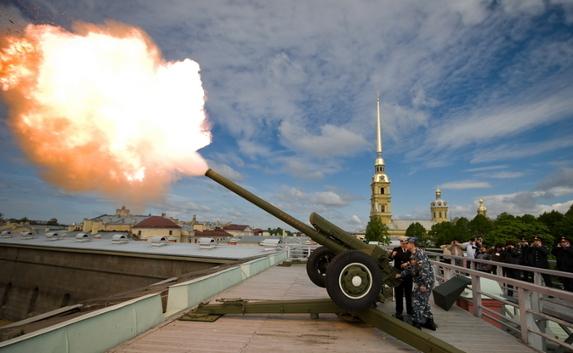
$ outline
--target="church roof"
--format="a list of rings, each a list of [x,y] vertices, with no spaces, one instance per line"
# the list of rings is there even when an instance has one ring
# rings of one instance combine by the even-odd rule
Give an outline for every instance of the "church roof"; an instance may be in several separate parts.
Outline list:
[[[134,228],[181,228],[181,227],[171,220],[167,218],[160,216],[152,216],[145,219],[134,226]]]
[[[416,223],[420,223],[426,230],[430,230],[431,228],[435,223],[435,222],[430,220],[408,219],[392,219],[392,221],[388,228],[391,230],[406,230],[411,224]]]

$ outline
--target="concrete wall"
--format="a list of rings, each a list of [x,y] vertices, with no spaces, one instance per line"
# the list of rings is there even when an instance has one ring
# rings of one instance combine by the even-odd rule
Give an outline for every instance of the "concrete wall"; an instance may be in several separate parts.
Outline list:
[[[13,247],[0,247],[0,315],[0,319],[15,321],[64,306],[81,302],[91,298],[103,297],[141,287],[172,277],[181,275],[189,272],[213,267],[218,264],[168,259],[122,256],[111,254],[96,254]]]

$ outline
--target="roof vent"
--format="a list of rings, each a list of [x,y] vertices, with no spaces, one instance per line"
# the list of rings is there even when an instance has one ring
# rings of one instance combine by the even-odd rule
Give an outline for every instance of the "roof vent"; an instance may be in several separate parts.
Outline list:
[[[260,246],[269,247],[274,247],[274,248],[278,247],[281,242],[281,239],[265,239],[259,243]]]
[[[198,241],[199,245],[200,248],[205,249],[211,249],[216,247],[216,243],[214,238],[206,237],[200,237]]]
[[[5,230],[1,232],[0,235],[3,238],[12,238],[12,234],[13,235],[11,231],[9,230]]]
[[[112,237],[112,244],[121,244],[128,243],[129,240],[126,234],[114,234]]]
[[[77,234],[76,233],[75,240],[77,242],[87,242],[91,240],[90,236],[87,233],[81,232]]]
[[[25,231],[21,233],[21,239],[26,240],[32,239],[35,238],[35,233],[34,233],[30,231]]]
[[[151,245],[152,246],[159,247],[168,245],[168,241],[167,237],[163,236],[155,236],[150,239]]]
[[[47,235],[46,236],[47,240],[52,241],[56,241],[64,238],[64,233],[58,232],[49,232],[45,234]]]

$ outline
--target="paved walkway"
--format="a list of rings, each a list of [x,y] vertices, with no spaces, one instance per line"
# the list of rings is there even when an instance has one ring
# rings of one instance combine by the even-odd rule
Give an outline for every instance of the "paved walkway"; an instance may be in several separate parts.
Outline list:
[[[235,352],[269,352],[273,353],[286,352],[415,352],[415,349],[381,331],[363,324],[351,324],[338,320],[334,314],[320,314],[320,320],[311,320],[308,315],[272,315],[243,316],[235,315],[227,315],[212,323],[181,321],[177,320],[148,332],[116,348],[113,352],[131,353],[136,352]],[[439,308],[434,308],[435,317],[440,327],[436,333],[429,332],[447,341],[468,352],[513,352],[528,353],[533,351],[508,334],[473,316],[460,308],[455,307],[447,312]],[[274,267],[220,294],[219,297],[230,298],[261,299],[298,299],[327,297],[326,291],[313,285],[307,277],[304,266],[297,265],[290,267]],[[392,312],[394,302],[388,302],[380,306],[381,310]]]

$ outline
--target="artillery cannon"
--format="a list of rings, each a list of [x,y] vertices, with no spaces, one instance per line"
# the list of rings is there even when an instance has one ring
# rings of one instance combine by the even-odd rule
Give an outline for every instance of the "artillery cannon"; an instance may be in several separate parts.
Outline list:
[[[311,253],[308,259],[306,270],[309,277],[313,283],[321,287],[326,287],[327,293],[335,304],[348,311],[361,311],[373,306],[379,299],[384,282],[392,287],[395,282],[394,270],[389,264],[389,258],[387,252],[378,246],[364,243],[322,217],[316,213],[310,214],[310,222],[313,227],[302,222],[214,171],[210,168],[205,174],[206,176],[310,237],[313,240],[322,245]]]

